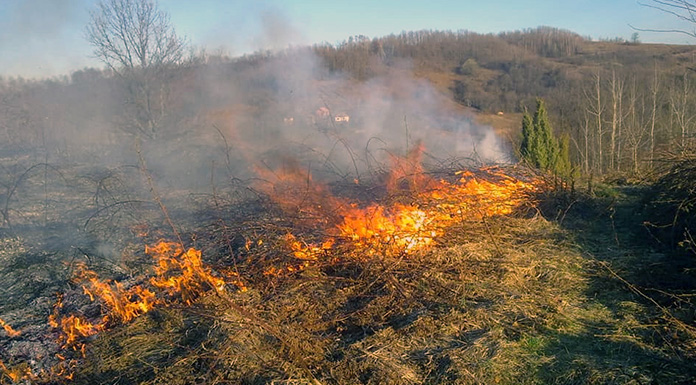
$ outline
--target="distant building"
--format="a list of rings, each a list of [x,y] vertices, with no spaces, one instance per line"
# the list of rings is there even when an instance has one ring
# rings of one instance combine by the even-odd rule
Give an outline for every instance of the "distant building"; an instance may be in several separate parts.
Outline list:
[[[350,116],[344,113],[339,113],[341,114],[337,114],[334,118],[334,121],[337,123],[348,123],[350,120]]]

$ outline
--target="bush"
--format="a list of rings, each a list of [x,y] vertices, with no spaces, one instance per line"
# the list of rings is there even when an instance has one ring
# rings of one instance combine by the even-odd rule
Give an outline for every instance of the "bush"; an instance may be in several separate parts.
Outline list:
[[[683,155],[671,156],[664,160],[664,165],[658,178],[646,195],[645,200],[648,217],[646,224],[654,235],[659,239],[673,247],[683,246],[693,251],[693,238],[696,234],[696,153]]]

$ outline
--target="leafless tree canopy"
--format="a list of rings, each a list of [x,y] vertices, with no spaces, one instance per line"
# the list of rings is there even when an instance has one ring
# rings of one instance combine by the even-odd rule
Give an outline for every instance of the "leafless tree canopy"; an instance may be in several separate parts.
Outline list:
[[[641,5],[656,9],[666,13],[671,14],[682,20],[689,22],[696,25],[696,1],[690,0],[653,0],[649,3],[639,2]],[[645,29],[635,28],[639,30],[658,32],[676,32],[685,34],[696,38],[696,29],[688,31],[687,30],[669,29]]]
[[[86,38],[94,47],[94,54],[111,68],[117,71],[121,68],[128,69],[140,68],[145,69],[175,64],[181,61],[183,54],[185,43],[176,33],[167,14],[159,9],[156,2],[148,0],[103,0],[98,5],[97,10],[91,13],[91,20],[86,29]]]

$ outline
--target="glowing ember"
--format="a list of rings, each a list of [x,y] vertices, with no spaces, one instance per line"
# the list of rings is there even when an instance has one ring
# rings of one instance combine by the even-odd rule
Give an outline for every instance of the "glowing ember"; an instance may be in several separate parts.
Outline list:
[[[320,246],[304,243],[299,241],[291,234],[287,234],[285,240],[293,252],[293,255],[297,258],[303,260],[316,260],[333,247],[335,240],[330,238],[323,242]]]
[[[15,330],[8,324],[4,321],[5,320],[0,319],[0,326],[4,329],[8,336],[8,337],[13,338],[18,336],[22,333]]]
[[[38,379],[33,373],[29,367],[25,364],[10,368],[7,367],[1,359],[0,362],[0,383],[5,384],[4,377],[9,378],[13,383],[17,383],[20,380],[34,381]]]

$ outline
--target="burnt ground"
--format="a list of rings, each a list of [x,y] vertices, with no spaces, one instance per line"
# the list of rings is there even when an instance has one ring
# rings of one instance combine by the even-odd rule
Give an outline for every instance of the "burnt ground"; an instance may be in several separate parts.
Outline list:
[[[298,229],[295,221],[246,182],[228,179],[201,193],[158,189],[153,195],[137,165],[98,169],[82,166],[51,167],[28,161],[6,177],[0,272],[0,318],[22,334],[12,337],[0,330],[0,358],[5,366],[0,382],[38,383],[133,384],[247,383],[396,384],[554,384],[670,384],[691,383],[696,374],[693,292],[694,288],[693,258],[677,257],[649,240],[641,224],[639,190],[615,190],[604,196],[551,194],[542,202],[541,209],[479,220],[462,218],[428,250],[395,256],[336,254],[301,267],[283,240],[288,231],[309,241],[321,238],[311,227]],[[131,285],[144,281],[152,266],[143,246],[175,238],[172,223],[186,245],[201,249],[206,263],[219,275],[234,269],[249,290],[243,291],[231,284],[222,292],[209,291],[189,305],[174,302],[83,340],[85,353],[60,346],[58,332],[47,323],[58,293],[63,293],[66,311],[98,317],[100,308],[83,294],[80,285],[72,280],[78,260],[103,276]],[[333,188],[364,199],[379,196],[379,187]],[[171,220],[164,217],[159,202],[163,203]]]

